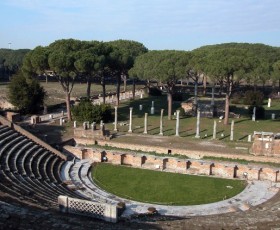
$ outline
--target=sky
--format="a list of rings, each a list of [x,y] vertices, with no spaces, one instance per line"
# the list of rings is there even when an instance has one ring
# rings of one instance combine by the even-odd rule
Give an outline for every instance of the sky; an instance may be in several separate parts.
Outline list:
[[[280,0],[274,0],[98,0],[0,0],[0,19],[1,23],[0,36],[0,48],[20,49],[25,48],[33,49],[37,46],[47,46],[56,40],[71,38],[82,40],[89,40],[110,41],[120,39],[134,40],[142,43],[150,50],[162,50],[166,49],[191,50],[206,45],[235,42],[262,43],[273,46],[280,46]]]

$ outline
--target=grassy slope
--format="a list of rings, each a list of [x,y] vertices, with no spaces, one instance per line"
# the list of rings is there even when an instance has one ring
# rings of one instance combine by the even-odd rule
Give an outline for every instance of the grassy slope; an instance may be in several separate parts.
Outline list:
[[[98,164],[93,169],[92,174],[95,181],[100,187],[118,196],[142,202],[175,205],[190,205],[210,203],[234,196],[239,193],[244,189],[245,185],[244,181],[196,176],[163,172],[126,167],[127,166],[116,166],[108,164]],[[232,189],[227,188],[226,186],[232,186]]]

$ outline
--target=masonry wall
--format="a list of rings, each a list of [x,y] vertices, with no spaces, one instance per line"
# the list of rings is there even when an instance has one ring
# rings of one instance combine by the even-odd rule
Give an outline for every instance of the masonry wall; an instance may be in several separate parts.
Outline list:
[[[205,151],[196,151],[184,149],[180,149],[174,148],[173,147],[171,155],[174,153],[187,156],[192,159],[200,159],[204,157],[205,156],[210,156],[227,158],[236,159],[243,159],[249,161],[269,162],[276,163],[280,163],[280,158],[278,157],[273,158],[265,156],[243,155],[228,154],[228,153],[225,154],[209,152]],[[118,148],[130,149],[132,151],[138,151],[140,150],[144,152],[155,152],[161,154],[167,154],[168,149],[163,147],[155,146],[149,146],[137,144],[121,143],[112,142],[108,141],[104,141],[100,140],[99,142],[98,140],[98,145],[105,146],[105,145]],[[91,145],[95,143],[91,140],[83,138],[75,138],[76,143],[78,143],[84,145]]]
[[[161,157],[145,154],[139,154],[131,152],[113,151],[101,150],[86,148],[82,150],[84,153],[82,157],[87,157],[91,159],[95,159],[99,162],[102,157],[106,156],[106,162],[118,165],[128,165],[134,167],[163,171],[174,172],[193,175],[202,175],[233,179],[234,178],[238,179],[259,180],[268,180],[274,182],[280,182],[279,169],[271,167],[264,167],[253,165],[246,165],[235,163],[205,161],[193,159],[181,159],[173,157]],[[69,152],[73,148],[73,154],[77,153],[80,154],[81,150],[75,150],[75,147],[68,147]]]

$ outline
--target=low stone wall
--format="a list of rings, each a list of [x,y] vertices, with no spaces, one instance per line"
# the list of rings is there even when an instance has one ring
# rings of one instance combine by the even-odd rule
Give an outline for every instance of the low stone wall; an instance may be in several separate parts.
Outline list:
[[[189,158],[196,159],[200,159],[204,157],[204,156],[213,157],[218,157],[234,159],[241,159],[249,161],[263,162],[280,163],[280,158],[275,158],[264,156],[245,155],[237,154],[230,154],[224,153],[226,154],[203,151],[199,151],[183,149],[173,148],[169,149],[164,147],[142,145],[138,144],[120,143],[100,140],[99,142],[98,140],[98,145],[104,146],[108,146],[118,148],[128,149],[137,151],[150,152],[155,152],[161,154],[168,154],[168,150],[172,150],[171,151],[170,155],[174,154],[178,154],[188,156]],[[75,142],[79,144],[86,145],[93,145],[94,143],[93,141],[85,138],[75,138]]]
[[[4,117],[0,116],[0,122],[1,124],[6,125],[12,128],[16,131],[30,139],[39,145],[43,147],[57,155],[63,159],[66,160],[67,158],[66,156],[51,146],[40,139],[29,132],[18,125],[15,124],[5,119]]]
[[[118,219],[117,212],[117,206],[115,205],[108,204],[104,203],[100,203],[89,201],[78,199],[72,198],[65,196],[59,196],[58,198],[58,202],[60,211],[66,213],[70,213],[87,216],[92,217],[110,222],[116,223]]]
[[[239,163],[216,162],[193,159],[181,159],[173,157],[163,157],[146,154],[139,154],[128,152],[105,150],[90,148],[78,148],[67,146],[67,150],[78,156],[82,156],[82,159],[90,159],[96,162],[106,162],[118,165],[129,165],[133,167],[143,168],[155,170],[166,171],[186,174],[214,176],[224,178],[230,178],[228,179],[236,178],[252,180],[268,180],[274,182],[280,182],[279,173],[279,168],[268,167],[264,167],[253,165],[243,165]]]

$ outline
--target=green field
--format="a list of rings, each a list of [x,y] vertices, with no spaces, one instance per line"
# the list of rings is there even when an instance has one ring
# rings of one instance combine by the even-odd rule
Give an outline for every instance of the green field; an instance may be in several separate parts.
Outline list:
[[[94,166],[92,173],[95,183],[105,190],[111,193],[121,197],[141,202],[170,205],[195,205],[215,202],[232,197],[239,193],[244,189],[246,185],[245,181],[215,178],[163,172],[133,168],[125,166],[117,166],[104,163],[100,163]],[[229,188],[226,186],[232,186]]]

